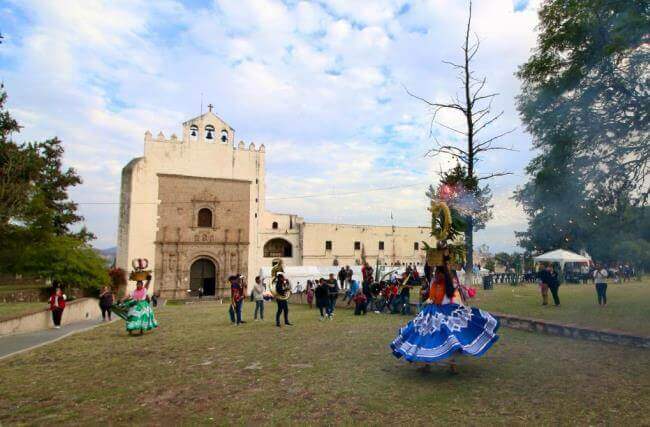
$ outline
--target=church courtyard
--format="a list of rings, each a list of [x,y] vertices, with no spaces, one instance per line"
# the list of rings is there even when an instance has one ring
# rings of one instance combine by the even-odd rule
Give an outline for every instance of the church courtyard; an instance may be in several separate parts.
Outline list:
[[[275,328],[273,320],[275,304],[267,304],[267,321],[252,322],[253,304],[247,302],[244,307],[245,325],[230,326],[226,304],[210,303],[170,305],[157,311],[160,328],[143,336],[127,337],[121,320],[0,362],[0,424],[52,424],[61,422],[79,424],[306,424],[488,424],[649,424],[650,416],[644,409],[650,405],[650,367],[647,350],[553,337],[501,328],[499,342],[481,359],[460,359],[460,375],[450,376],[444,367],[433,366],[427,373],[394,358],[387,347],[407,317],[371,313],[364,317],[353,316],[352,310],[338,309],[333,321],[319,322],[316,310],[296,305],[289,306],[293,327]]]

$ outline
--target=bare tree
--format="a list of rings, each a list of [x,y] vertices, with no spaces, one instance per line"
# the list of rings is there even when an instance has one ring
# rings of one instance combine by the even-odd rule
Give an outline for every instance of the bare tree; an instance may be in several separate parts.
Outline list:
[[[464,42],[461,48],[463,55],[462,63],[442,61],[455,70],[462,85],[463,92],[461,96],[457,94],[448,103],[432,102],[405,89],[409,95],[425,103],[432,111],[431,129],[436,125],[465,137],[466,141],[466,146],[457,146],[452,143],[444,144],[434,137],[436,146],[427,152],[426,156],[435,156],[441,154],[449,155],[466,167],[468,179],[477,183],[493,178],[512,174],[507,171],[497,171],[480,176],[475,169],[482,153],[498,150],[517,151],[513,148],[498,145],[497,141],[504,136],[514,131],[516,128],[490,136],[483,137],[483,132],[502,116],[504,112],[492,113],[492,101],[499,93],[485,93],[486,77],[477,77],[472,69],[472,62],[480,47],[480,38],[471,30],[472,10],[472,0],[468,4],[469,11],[466,28]],[[466,219],[465,240],[467,248],[466,272],[471,275],[473,264],[473,243],[474,221],[473,215],[469,215]],[[449,110],[463,116],[466,124],[464,129],[458,129],[438,120],[438,113],[444,110]],[[471,43],[472,34],[474,39]]]

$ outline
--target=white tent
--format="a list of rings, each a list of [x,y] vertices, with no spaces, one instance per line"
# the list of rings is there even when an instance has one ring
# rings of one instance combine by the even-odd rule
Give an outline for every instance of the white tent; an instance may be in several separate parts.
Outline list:
[[[535,257],[533,258],[535,262],[556,262],[560,264],[563,270],[566,263],[591,263],[591,258],[577,254],[573,252],[561,249],[557,249]]]

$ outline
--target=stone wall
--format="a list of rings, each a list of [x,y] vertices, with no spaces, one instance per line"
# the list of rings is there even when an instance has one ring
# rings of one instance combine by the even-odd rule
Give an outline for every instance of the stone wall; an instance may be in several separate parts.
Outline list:
[[[627,346],[650,349],[650,337],[644,336],[638,336],[618,331],[602,330],[580,327],[573,325],[567,325],[540,320],[498,313],[490,313],[499,319],[501,326],[508,328],[569,338]],[[295,304],[306,304],[306,297],[303,295],[293,294],[288,302]],[[347,306],[340,298],[337,302],[337,307],[345,307],[354,308],[354,303]],[[413,313],[418,313],[418,304],[411,302],[411,309]]]
[[[228,294],[227,277],[237,273],[249,275],[250,219],[253,208],[250,200],[251,182],[240,180],[213,178],[205,178],[177,175],[159,174],[159,200],[156,242],[155,273],[158,291],[163,298],[183,298],[188,296],[187,291],[190,287],[190,272],[192,264],[199,259],[208,259],[215,266],[217,296]],[[198,226],[198,211],[206,208],[211,212],[212,222],[210,226]]]
[[[53,326],[51,313],[47,308],[37,312],[0,321],[0,336],[21,333],[30,332],[47,329]],[[62,325],[68,324],[101,317],[98,300],[94,298],[82,298],[67,303],[62,318]]]

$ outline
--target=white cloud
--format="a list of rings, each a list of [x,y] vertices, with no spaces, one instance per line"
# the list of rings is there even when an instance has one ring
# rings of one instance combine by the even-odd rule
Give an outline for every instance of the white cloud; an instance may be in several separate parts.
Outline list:
[[[181,121],[198,114],[201,101],[214,103],[217,112],[238,131],[237,138],[266,144],[269,197],[334,191],[338,193],[396,186],[412,186],[340,197],[269,201],[269,207],[322,221],[386,223],[392,210],[398,224],[412,225],[426,222],[425,182],[433,182],[439,169],[451,165],[450,157],[423,158],[432,143],[429,137],[430,114],[423,104],[405,94],[402,85],[431,100],[446,100],[456,92],[456,78],[441,59],[458,60],[466,11],[463,2],[452,0],[379,1],[355,2],[334,0],[289,2],[270,0],[216,1],[198,9],[174,0],[121,2],[28,0],[12,3],[0,12],[6,42],[0,46],[0,72],[9,93],[11,111],[25,127],[21,135],[25,140],[58,136],[65,142],[67,163],[79,169],[85,183],[72,193],[76,201],[118,201],[120,167],[133,157],[141,156],[143,131],[179,133]],[[534,45],[537,2],[532,2],[521,12],[514,13],[512,0],[475,2],[475,29],[483,39],[475,68],[488,77],[489,90],[501,93],[494,106],[507,112],[495,131],[518,124],[513,100],[519,86],[512,74]],[[488,156],[480,166],[481,171],[512,169],[517,175],[492,183],[499,202],[494,221],[483,234],[520,226],[521,220],[507,200],[529,156],[529,138],[519,130],[503,142],[519,146],[523,151],[507,156]],[[117,205],[81,205],[89,227],[98,234],[98,246],[114,245],[117,222]],[[435,127],[441,142],[457,139],[454,133]],[[441,118],[461,127],[462,122],[443,114]],[[489,237],[513,243],[501,234]]]

